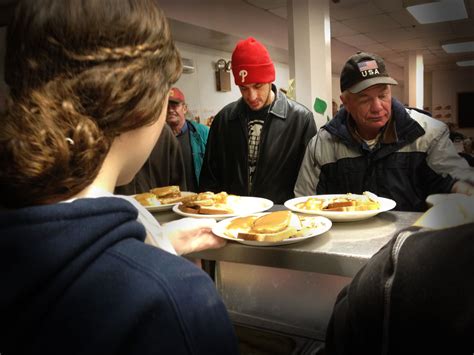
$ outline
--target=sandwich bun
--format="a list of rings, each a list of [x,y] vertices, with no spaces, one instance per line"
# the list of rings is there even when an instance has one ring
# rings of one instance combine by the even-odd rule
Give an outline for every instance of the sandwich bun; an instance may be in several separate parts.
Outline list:
[[[178,209],[183,212],[193,214],[206,214],[211,215],[230,214],[234,213],[232,207],[227,204],[228,193],[222,192],[216,194],[212,192],[203,192],[182,201],[181,200],[182,204],[178,205]]]
[[[295,236],[301,236],[307,229],[303,227],[298,216],[290,211],[278,211],[276,212],[272,212],[259,217],[257,216],[250,216],[240,217],[233,220],[227,225],[226,230],[224,234],[230,237],[247,240],[256,241],[271,241],[276,242]]]
[[[284,240],[296,235],[298,232],[296,228],[292,227],[289,227],[281,231],[273,233],[256,233],[252,232],[244,233],[239,233],[237,237],[246,240],[257,241],[276,242]]]
[[[244,217],[239,217],[232,220],[227,226],[227,230],[233,231],[238,230],[242,230],[249,231],[252,226],[254,222],[258,217],[256,216],[246,216]]]
[[[212,215],[227,214],[232,214],[233,210],[228,207],[227,205],[221,203],[217,203],[211,206],[201,206],[199,209],[199,214],[208,214]]]
[[[194,195],[188,195],[184,196],[180,194],[180,195],[175,197],[171,197],[161,198],[159,199],[162,204],[174,204],[174,203],[190,201],[194,198]]]
[[[255,220],[251,230],[256,233],[273,233],[281,231],[288,227],[290,221],[293,214],[291,211],[279,211],[277,212],[269,213]]]
[[[150,190],[150,192],[154,194],[159,198],[172,197],[176,197],[180,196],[180,190],[179,186],[175,185],[170,185],[172,186],[157,187]]]
[[[258,217],[256,216],[246,216],[242,217],[234,218],[227,226],[224,232],[224,234],[228,236],[228,237],[237,238],[238,233],[244,233],[249,232],[254,222]]]
[[[146,192],[148,193],[141,193],[134,196],[133,196],[141,205],[146,206],[153,206],[162,204],[160,202],[153,193]]]
[[[209,204],[202,205],[197,203],[191,202],[185,202],[185,203],[178,205],[178,209],[185,213],[196,214],[206,214],[213,215],[228,214],[232,214],[233,210],[228,207],[227,205],[223,204],[217,204],[207,205]]]

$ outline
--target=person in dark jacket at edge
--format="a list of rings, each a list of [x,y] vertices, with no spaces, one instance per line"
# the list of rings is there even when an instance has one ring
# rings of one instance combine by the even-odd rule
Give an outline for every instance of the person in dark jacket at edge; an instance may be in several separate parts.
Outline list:
[[[253,37],[238,42],[232,54],[231,62],[235,84],[239,87],[242,98],[224,107],[215,117],[210,129],[204,160],[200,177],[200,191],[224,192],[244,196],[256,196],[269,199],[278,205],[294,197],[293,190],[300,165],[302,161],[307,143],[316,134],[316,126],[312,112],[300,104],[289,99],[272,84],[275,79],[275,68],[266,48]]]
[[[427,207],[425,201],[429,194],[454,192],[474,195],[474,168],[470,167],[464,159],[458,155],[453,144],[450,140],[448,127],[442,122],[432,118],[416,110],[407,109],[391,96],[391,85],[398,84],[387,72],[383,59],[374,54],[359,52],[348,59],[343,68],[340,79],[341,99],[344,106],[330,122],[323,126],[308,145],[294,190],[296,196],[351,193],[358,194],[368,191],[395,201],[397,210],[408,211],[425,211]]]
[[[474,351],[474,282],[474,196],[460,195],[447,195],[442,199],[438,199],[435,205],[423,214],[413,226],[399,232],[369,260],[349,284],[338,295],[327,330],[324,355],[346,355],[435,354],[472,355]]]
[[[2,285],[0,296],[0,354],[238,354],[238,344],[231,321],[210,277],[185,259],[144,243],[146,235],[144,227],[137,221],[137,209],[127,201],[112,195],[113,187],[129,182],[145,161],[156,142],[164,124],[170,87],[178,80],[183,68],[166,19],[154,0],[105,0],[101,1],[51,0],[20,0],[7,32],[6,65],[7,83],[14,83],[6,112],[1,115],[0,149],[0,278]],[[191,233],[191,238],[211,232],[202,228]]]
[[[184,160],[180,144],[168,125],[164,125],[159,138],[149,157],[130,183],[121,186],[117,186],[114,191],[115,194],[132,195],[147,192],[156,187],[175,185],[179,186],[181,191],[187,191]]]

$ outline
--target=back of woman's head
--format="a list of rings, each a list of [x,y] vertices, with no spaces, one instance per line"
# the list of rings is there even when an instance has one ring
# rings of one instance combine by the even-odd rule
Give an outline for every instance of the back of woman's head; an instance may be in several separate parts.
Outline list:
[[[181,72],[181,62],[171,37],[166,19],[154,0],[20,0],[13,20],[8,29],[5,69],[5,77],[11,93],[6,114],[1,116],[0,147],[0,206],[14,207],[57,202],[75,195],[89,185],[96,177],[114,138],[123,133],[155,122],[160,114],[170,87],[178,79]]]

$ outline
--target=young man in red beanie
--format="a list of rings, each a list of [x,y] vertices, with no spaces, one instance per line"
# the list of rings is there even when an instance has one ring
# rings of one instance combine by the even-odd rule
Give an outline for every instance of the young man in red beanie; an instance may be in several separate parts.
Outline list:
[[[200,191],[225,191],[232,194],[247,196],[255,196],[267,198],[278,204],[282,204],[287,200],[294,197],[293,191],[300,165],[302,161],[307,143],[316,133],[316,126],[312,112],[305,107],[289,99],[272,84],[275,79],[275,68],[267,50],[262,44],[250,36],[245,40],[239,41],[232,54],[232,68],[235,84],[239,86],[243,98],[224,107],[216,116],[211,127],[200,177]]]

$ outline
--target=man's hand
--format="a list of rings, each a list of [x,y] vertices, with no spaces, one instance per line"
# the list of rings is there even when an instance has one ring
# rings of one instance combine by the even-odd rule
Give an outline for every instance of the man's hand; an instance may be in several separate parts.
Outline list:
[[[173,246],[178,254],[182,255],[209,249],[217,249],[225,246],[226,242],[225,240],[214,235],[211,230],[216,223],[215,219],[209,218],[202,219],[186,218],[163,224],[163,234],[170,239]]]
[[[467,195],[474,196],[474,185],[471,184],[467,182],[461,181],[457,181],[453,186],[451,192],[455,193],[459,193]]]

